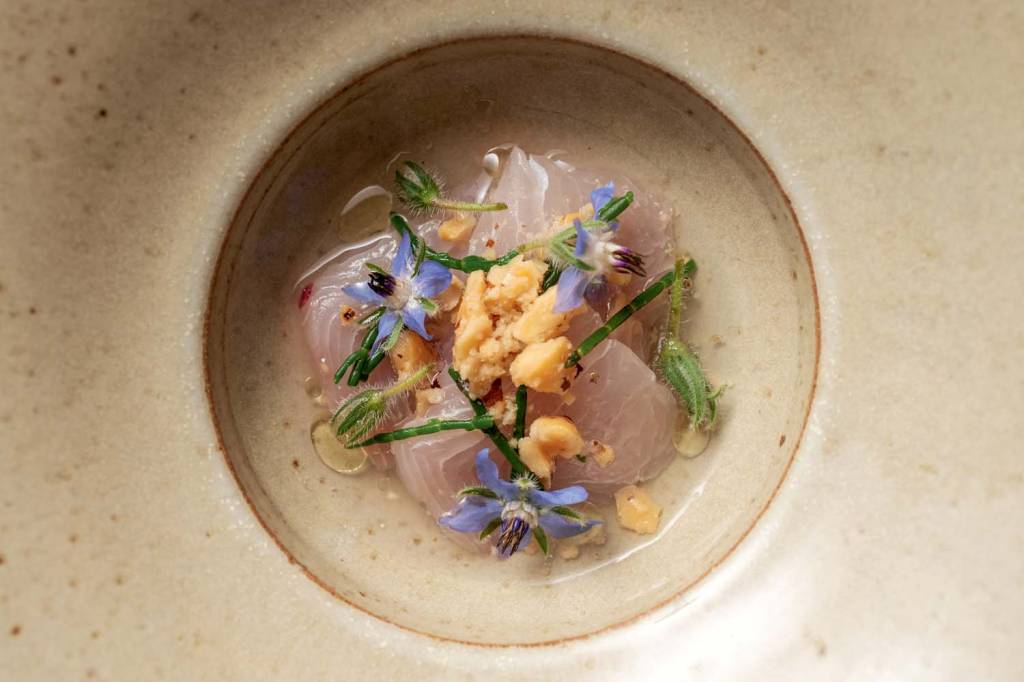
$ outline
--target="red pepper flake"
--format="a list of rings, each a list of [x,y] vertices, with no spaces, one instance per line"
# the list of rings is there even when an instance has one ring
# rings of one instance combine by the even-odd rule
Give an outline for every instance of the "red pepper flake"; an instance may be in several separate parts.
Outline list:
[[[300,309],[307,303],[311,296],[313,288],[313,284],[309,283],[302,288],[298,302],[298,306]]]
[[[495,245],[495,241],[492,239],[488,239],[485,244],[487,248],[491,248]]]

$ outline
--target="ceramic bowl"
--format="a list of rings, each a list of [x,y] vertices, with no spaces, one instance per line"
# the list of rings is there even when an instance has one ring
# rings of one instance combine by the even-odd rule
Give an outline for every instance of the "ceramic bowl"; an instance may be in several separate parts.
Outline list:
[[[0,351],[6,378],[0,401],[0,627],[0,658],[11,679],[237,678],[585,678],[1018,677],[1024,661],[1010,644],[1020,637],[1022,469],[1011,437],[1020,412],[1020,215],[1021,91],[1004,75],[1020,64],[1013,3],[947,5],[940,11],[816,4],[650,3],[335,5],[312,1],[238,6],[112,2],[7,5],[2,54],[4,191],[0,197]],[[386,474],[339,475],[323,467],[310,445],[311,411],[288,315],[296,276],[327,245],[355,237],[358,225],[339,210],[358,187],[385,179],[394,154],[405,151],[452,170],[509,141],[614,162],[673,206],[683,247],[702,267],[686,328],[716,381],[730,383],[720,428],[703,456],[676,462],[649,487],[667,508],[659,535],[643,539],[610,526],[607,545],[572,562],[492,561],[452,546]]]

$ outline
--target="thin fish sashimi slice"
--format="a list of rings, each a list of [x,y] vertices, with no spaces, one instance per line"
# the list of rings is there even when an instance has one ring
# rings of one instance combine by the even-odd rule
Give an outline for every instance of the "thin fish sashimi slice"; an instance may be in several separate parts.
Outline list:
[[[564,407],[562,413],[573,420],[585,441],[596,440],[614,448],[614,460],[606,467],[601,467],[593,456],[582,462],[574,458],[559,459],[552,479],[553,487],[558,488],[577,484],[586,487],[592,498],[606,499],[622,486],[656,477],[674,460],[675,452],[672,439],[677,411],[675,400],[668,388],[658,382],[653,372],[634,352],[618,341],[606,340],[595,351],[583,358],[583,370],[575,381],[572,391],[576,401]]]

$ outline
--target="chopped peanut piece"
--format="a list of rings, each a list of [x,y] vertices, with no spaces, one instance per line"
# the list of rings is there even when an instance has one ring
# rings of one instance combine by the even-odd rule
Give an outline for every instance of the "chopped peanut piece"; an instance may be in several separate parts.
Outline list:
[[[546,487],[550,487],[550,478],[554,469],[553,463],[549,457],[547,457],[541,446],[537,441],[530,437],[527,437],[520,440],[518,445],[520,457],[525,465],[535,474],[540,478]]]
[[[489,414],[492,416],[497,423],[504,423],[505,415],[509,403],[503,398],[489,405],[487,409]]]
[[[416,404],[415,411],[417,416],[423,416],[430,407],[441,403],[444,399],[444,390],[437,388],[417,390],[415,394],[416,400]]]
[[[594,440],[589,445],[587,455],[593,458],[600,467],[604,468],[611,464],[615,458],[615,452],[612,447],[600,441]]]
[[[409,330],[403,330],[396,344],[388,353],[388,357],[399,380],[406,378],[427,364],[435,361],[436,357],[430,346],[417,334]],[[423,384],[428,383],[425,377]]]
[[[485,301],[500,311],[507,312],[518,308],[519,313],[538,297],[540,284],[544,274],[542,266],[534,261],[526,261],[520,255],[507,265],[492,267],[486,274],[488,289],[485,294]]]
[[[584,443],[576,426],[571,419],[563,416],[545,416],[534,420],[529,429],[529,437],[538,443],[548,459],[573,457],[583,451]]]
[[[476,220],[468,216],[458,216],[446,220],[441,223],[438,232],[438,236],[445,241],[460,242],[468,240],[476,226]]]
[[[578,219],[584,221],[591,219],[594,215],[594,212],[592,204],[588,202],[579,211],[565,214],[555,222],[557,227],[562,228],[573,224],[574,220]]]
[[[517,410],[515,396],[516,395],[511,393],[504,396],[503,400],[505,404],[505,408],[502,414],[501,421],[501,425],[506,426],[511,426],[515,423]]]
[[[509,369],[512,380],[516,385],[524,385],[536,391],[548,393],[564,393],[571,385],[569,377],[574,370],[565,368],[564,364],[572,350],[572,342],[564,336],[540,343],[535,343],[528,346],[515,358]]]
[[[575,309],[565,313],[557,313],[553,312],[557,294],[557,287],[552,287],[529,305],[519,319],[513,324],[512,333],[516,338],[526,344],[541,342],[562,335],[569,327],[570,320],[584,310],[582,305]]]
[[[506,265],[493,267],[486,273],[479,271],[471,273],[467,280],[458,312],[453,351],[453,365],[468,382],[473,393],[481,395],[487,392],[492,382],[506,374],[514,358],[524,348],[524,343],[515,337],[512,330],[515,323],[538,297],[540,283],[543,276],[543,266],[535,261],[527,261],[518,257]]]
[[[620,525],[625,528],[641,534],[652,534],[657,530],[662,512],[662,508],[654,502],[648,494],[633,484],[618,490],[614,495]]]
[[[575,424],[569,419],[563,416],[545,416],[534,420],[530,427],[529,435],[521,440],[518,445],[520,455],[526,465],[545,482],[546,486],[550,484],[550,478],[556,467],[555,458],[568,458],[580,453],[585,444]]]

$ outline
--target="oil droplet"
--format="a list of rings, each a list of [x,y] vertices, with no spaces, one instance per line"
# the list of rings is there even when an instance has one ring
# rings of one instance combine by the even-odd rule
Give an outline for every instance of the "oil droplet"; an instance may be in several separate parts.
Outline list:
[[[483,156],[482,166],[487,174],[493,177],[497,175],[500,165],[500,160],[497,154],[493,152],[489,152]]]
[[[314,377],[310,376],[304,380],[304,387],[307,394],[313,401],[318,401],[322,396],[322,386],[320,381]]]
[[[688,414],[682,413],[678,416],[673,438],[673,443],[678,453],[685,458],[690,459],[697,457],[706,449],[710,439],[710,432],[705,430],[695,430],[690,428],[690,422]]]
[[[368,456],[364,448],[349,449],[337,439],[335,432],[328,420],[324,419],[314,423],[311,430],[311,439],[315,450],[324,464],[334,471],[345,474],[356,474],[360,472],[367,466]]]

